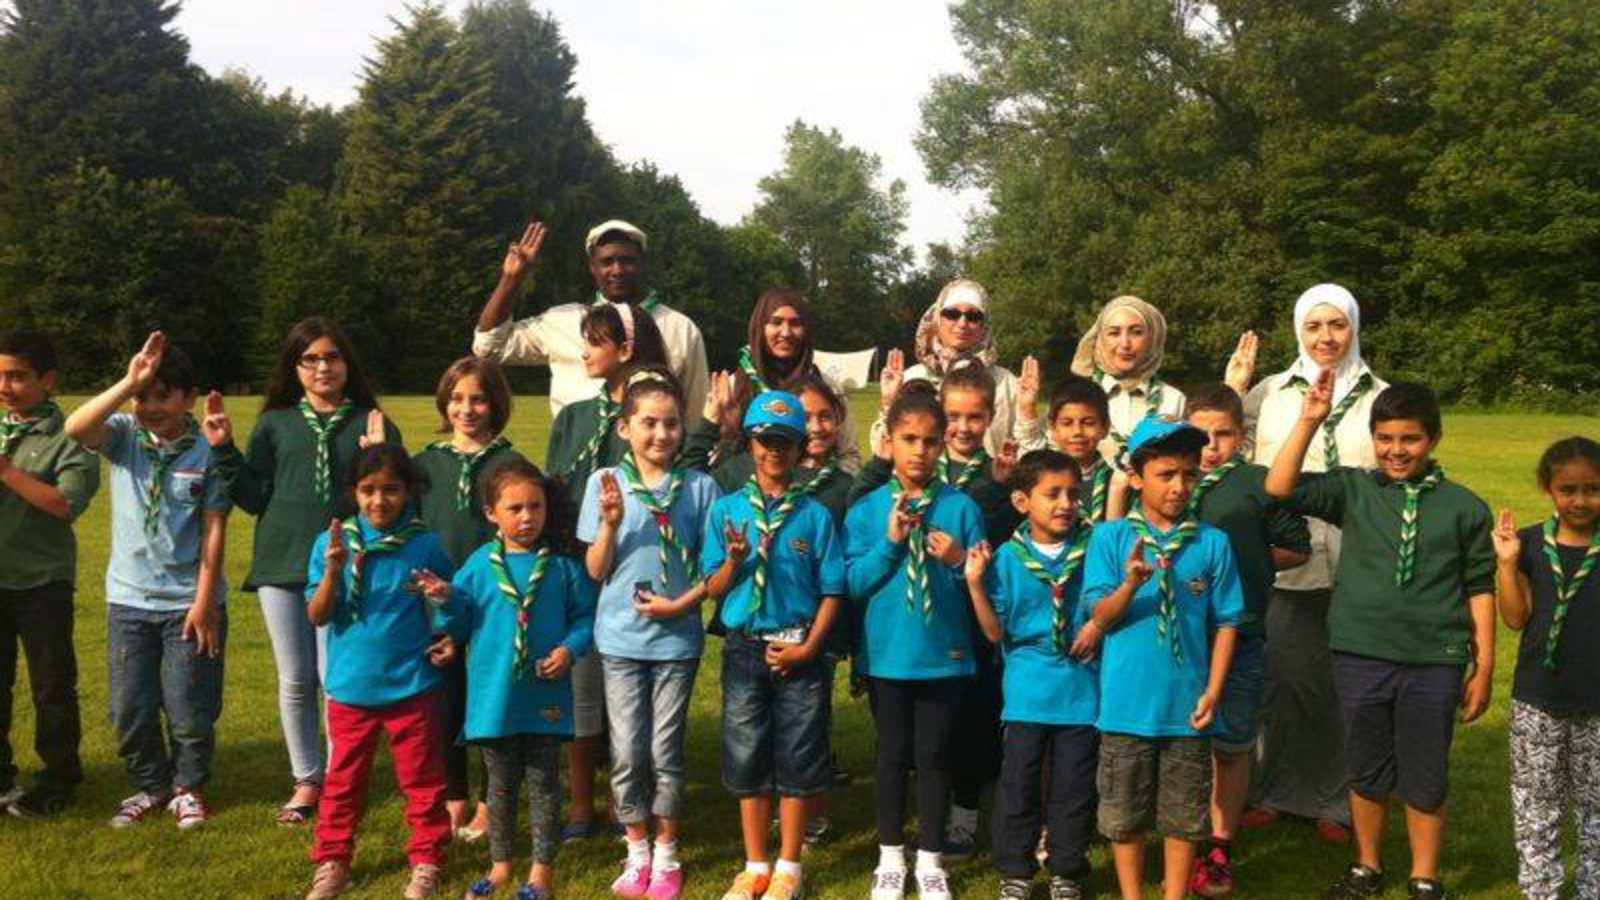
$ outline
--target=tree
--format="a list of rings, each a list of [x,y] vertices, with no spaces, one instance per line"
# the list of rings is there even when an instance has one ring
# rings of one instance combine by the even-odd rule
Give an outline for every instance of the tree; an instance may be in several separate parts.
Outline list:
[[[382,299],[383,315],[371,324],[387,334],[387,352],[372,365],[388,383],[410,389],[426,389],[449,362],[467,352],[472,319],[492,283],[493,269],[509,230],[493,218],[510,190],[508,153],[497,141],[497,117],[490,100],[492,84],[488,61],[473,54],[459,38],[459,30],[436,5],[423,5],[379,43],[377,56],[365,64],[359,102],[352,113],[341,176],[340,207]]]
[[[899,243],[907,210],[904,184],[897,179],[880,188],[882,165],[878,157],[846,144],[837,130],[824,130],[797,120],[786,131],[783,167],[758,182],[762,198],[749,218],[779,236],[800,259],[819,324],[819,344],[826,346],[854,346],[859,341],[857,325],[882,310],[888,290],[910,263],[910,251]]]

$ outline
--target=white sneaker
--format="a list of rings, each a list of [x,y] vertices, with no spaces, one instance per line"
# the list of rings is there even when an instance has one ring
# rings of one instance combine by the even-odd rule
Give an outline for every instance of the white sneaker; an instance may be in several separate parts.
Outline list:
[[[311,890],[306,894],[306,900],[329,900],[345,892],[350,885],[351,873],[348,864],[336,861],[327,861],[317,865]]]
[[[168,797],[159,797],[145,792],[141,792],[122,801],[117,812],[107,821],[112,828],[126,828],[166,808],[169,801]]]
[[[874,872],[870,896],[870,900],[904,900],[906,873],[904,869],[879,867]]]
[[[185,790],[181,790],[174,795],[167,808],[175,816],[177,827],[181,830],[189,830],[203,825],[209,819],[209,810],[200,794]]]
[[[412,868],[410,878],[403,894],[404,900],[426,900],[437,895],[440,886],[441,870],[439,866],[432,864],[418,864]]]
[[[919,870],[915,875],[919,900],[951,900],[951,894],[947,873],[941,868]]]
[[[6,811],[19,799],[24,795],[25,791],[19,786],[14,786],[0,794],[0,811]]]

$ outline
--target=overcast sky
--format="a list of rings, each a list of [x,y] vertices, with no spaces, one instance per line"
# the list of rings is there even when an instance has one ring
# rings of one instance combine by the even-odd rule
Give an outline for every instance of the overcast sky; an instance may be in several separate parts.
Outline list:
[[[779,167],[783,129],[796,118],[838,129],[847,141],[882,157],[885,177],[905,180],[911,207],[905,240],[920,250],[929,241],[959,242],[979,194],[954,195],[929,185],[911,139],[918,125],[918,105],[933,75],[962,67],[941,0],[615,0],[536,0],[535,6],[554,15],[578,60],[576,83],[597,132],[624,161],[648,160],[679,176],[707,216],[724,223],[736,222],[755,205],[757,180]],[[273,91],[289,88],[320,103],[346,104],[355,98],[358,73],[376,38],[392,29],[388,16],[405,14],[403,0],[186,0],[176,23],[191,42],[193,60],[214,73],[235,66],[263,79]],[[459,11],[465,0],[448,0],[445,7]]]

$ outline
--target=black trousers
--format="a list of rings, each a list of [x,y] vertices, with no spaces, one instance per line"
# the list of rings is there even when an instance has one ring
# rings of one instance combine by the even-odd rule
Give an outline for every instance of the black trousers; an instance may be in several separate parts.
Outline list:
[[[19,641],[26,657],[35,712],[35,749],[44,766],[39,781],[63,788],[83,780],[80,754],[81,726],[77,686],[78,673],[73,640],[73,586],[63,580],[23,590],[0,590],[0,789],[14,785],[17,769],[9,737],[11,725]]]
[[[919,829],[918,848],[937,850],[943,845],[951,776],[951,748],[959,703],[966,678],[903,680],[872,678],[871,686],[877,745],[875,802],[879,845],[903,846],[907,783],[910,770],[916,768]]]
[[[999,776],[1002,756],[1001,724],[1003,675],[999,652],[979,638],[980,643],[974,653],[978,673],[964,684],[958,711],[960,726],[955,732],[953,749],[952,798],[954,805],[970,809],[978,809],[983,788]]]
[[[1048,869],[1051,875],[1080,881],[1089,875],[1088,849],[1094,832],[1097,805],[1096,782],[1099,734],[1093,726],[1065,726],[1010,722],[1004,726],[1003,759],[992,829],[994,865],[1002,877],[1030,879],[1037,868],[1035,853],[1042,820],[1047,826]],[[1048,771],[1048,785],[1040,783]],[[1041,816],[1041,793],[1045,797]]]
[[[448,743],[446,749],[446,801],[468,801],[472,800],[471,781],[472,768],[469,761],[469,747],[461,737],[465,720],[467,692],[465,654],[467,648],[463,645],[459,647],[458,661],[439,670],[445,695],[447,715],[446,731]],[[487,797],[487,771],[480,757],[477,782],[481,787],[480,797]]]

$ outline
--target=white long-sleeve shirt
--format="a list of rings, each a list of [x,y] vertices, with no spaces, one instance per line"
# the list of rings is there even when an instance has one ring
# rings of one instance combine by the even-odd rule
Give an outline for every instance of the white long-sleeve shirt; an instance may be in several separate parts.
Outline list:
[[[601,387],[601,380],[588,377],[581,355],[586,345],[580,325],[588,304],[572,303],[559,305],[518,321],[508,319],[490,330],[475,330],[472,345],[473,354],[509,365],[531,365],[548,364],[551,370],[550,402],[552,417],[568,404],[592,398]],[[670,368],[681,383],[686,396],[685,418],[700,414],[709,385],[709,372],[705,346],[700,330],[689,317],[661,303],[651,312],[663,338]]]

